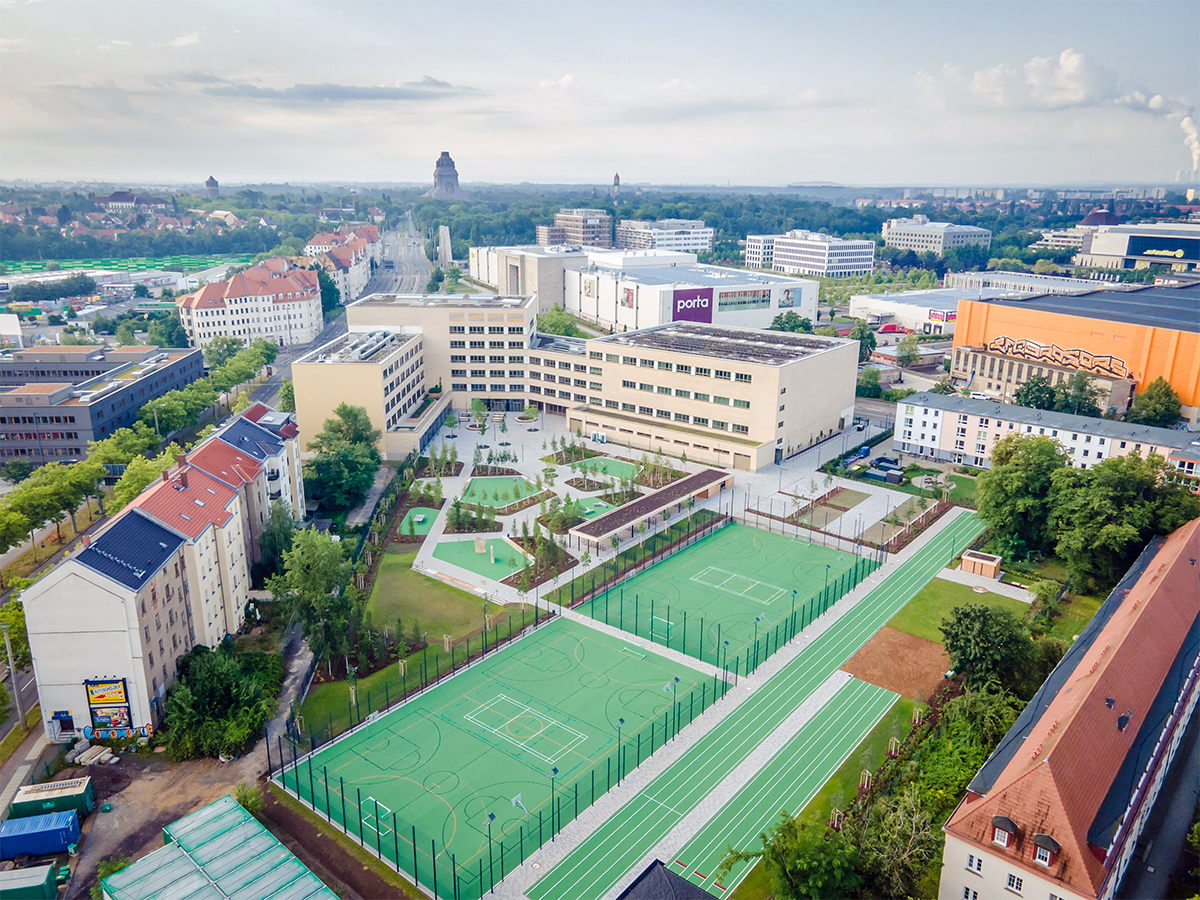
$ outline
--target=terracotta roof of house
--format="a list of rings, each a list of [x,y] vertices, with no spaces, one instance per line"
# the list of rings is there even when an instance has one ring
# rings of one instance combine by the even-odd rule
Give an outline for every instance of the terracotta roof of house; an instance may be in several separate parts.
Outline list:
[[[269,407],[259,402],[255,402],[248,407],[239,414],[243,417],[257,423],[261,417],[271,411]]]
[[[236,490],[196,466],[186,463],[168,474],[166,482],[161,480],[144,490],[132,503],[148,515],[191,539],[195,539],[205,532],[210,525],[223,526],[234,516],[228,507],[236,495]]]
[[[262,465],[252,457],[245,454],[221,440],[211,439],[189,453],[188,460],[192,466],[202,469],[207,473],[233,487],[240,487],[254,481],[263,470]]]
[[[1116,839],[1140,778],[1150,761],[1200,647],[1200,519],[1151,542],[972,781],[966,796],[945,825],[945,830],[1051,879],[1060,879],[1077,892],[1095,897],[1103,890]],[[1049,869],[1034,863],[1034,837],[1043,834],[1062,846]],[[1021,829],[1005,850],[991,843],[995,816],[1005,816]]]
[[[226,307],[226,299],[256,296],[272,296],[274,303],[282,303],[307,301],[319,294],[319,284],[316,274],[306,269],[289,267],[287,261],[271,259],[263,262],[223,282],[214,282],[206,285],[194,293],[179,300],[179,305],[190,308],[202,309]]]

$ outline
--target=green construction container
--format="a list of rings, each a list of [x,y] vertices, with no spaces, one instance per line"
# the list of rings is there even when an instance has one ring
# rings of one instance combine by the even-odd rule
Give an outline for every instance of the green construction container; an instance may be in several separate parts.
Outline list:
[[[0,871],[0,900],[51,900],[58,897],[59,890],[54,866],[47,865],[35,867]]]
[[[81,822],[92,812],[95,806],[94,792],[90,776],[81,778],[22,786],[17,792],[9,809],[9,818],[21,818],[68,810],[76,812]]]

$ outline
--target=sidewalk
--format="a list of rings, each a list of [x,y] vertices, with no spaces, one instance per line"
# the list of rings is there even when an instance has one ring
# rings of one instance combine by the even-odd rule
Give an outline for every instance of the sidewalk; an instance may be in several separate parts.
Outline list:
[[[937,574],[938,578],[971,587],[981,587],[992,593],[1011,598],[1030,605],[1034,599],[1031,592],[1026,589],[1003,583],[997,579],[988,578],[981,575],[964,572],[958,569],[945,568]]]
[[[7,774],[7,780],[0,792],[0,815],[4,815],[18,789],[27,782],[42,753],[49,745],[49,741],[39,723],[27,736],[9,761],[0,769],[0,773]]]

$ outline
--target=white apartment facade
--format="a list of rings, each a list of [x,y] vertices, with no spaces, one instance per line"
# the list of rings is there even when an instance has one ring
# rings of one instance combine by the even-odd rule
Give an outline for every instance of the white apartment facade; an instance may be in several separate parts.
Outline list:
[[[663,219],[654,221],[636,220],[621,220],[615,227],[615,244],[618,249],[656,249],[694,253],[713,251],[715,231],[700,220]]]
[[[931,252],[941,255],[948,249],[972,245],[990,248],[992,233],[988,229],[945,222],[932,222],[925,216],[920,215],[910,218],[887,220],[882,227],[882,234],[886,245],[916,252]]]
[[[1189,444],[1192,435],[1188,432],[1074,415],[923,391],[897,403],[893,449],[899,452],[981,468],[991,468],[991,454],[997,442],[1010,435],[1045,436],[1055,440],[1066,453],[1069,466],[1087,469],[1108,458],[1156,453],[1165,458]]]
[[[233,337],[249,344],[258,339],[270,340],[282,347],[302,345],[313,341],[323,328],[323,319],[319,283],[315,272],[293,266],[284,259],[270,259],[224,281],[210,283],[178,301],[181,322],[188,335],[191,346],[203,348],[214,336]]]
[[[875,243],[869,240],[851,240],[811,231],[793,230],[783,235],[756,235],[747,237],[745,261],[749,268],[770,268],[775,271],[793,275],[804,274],[825,277],[851,276],[868,274],[874,269]]]

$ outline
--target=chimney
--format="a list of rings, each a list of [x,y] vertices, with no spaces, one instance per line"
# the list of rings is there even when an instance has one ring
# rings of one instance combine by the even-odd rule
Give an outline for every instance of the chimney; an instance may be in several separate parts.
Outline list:
[[[89,546],[91,539],[89,535],[83,535],[82,538],[82,546],[85,548]]]
[[[169,479],[168,471],[164,469],[161,474],[162,482],[167,483]]]
[[[187,459],[186,453],[177,454],[177,464],[182,467],[182,466],[186,465]]]
[[[187,468],[183,468],[180,472],[180,483],[183,489],[188,489],[188,472]],[[180,458],[183,459],[182,455]]]

